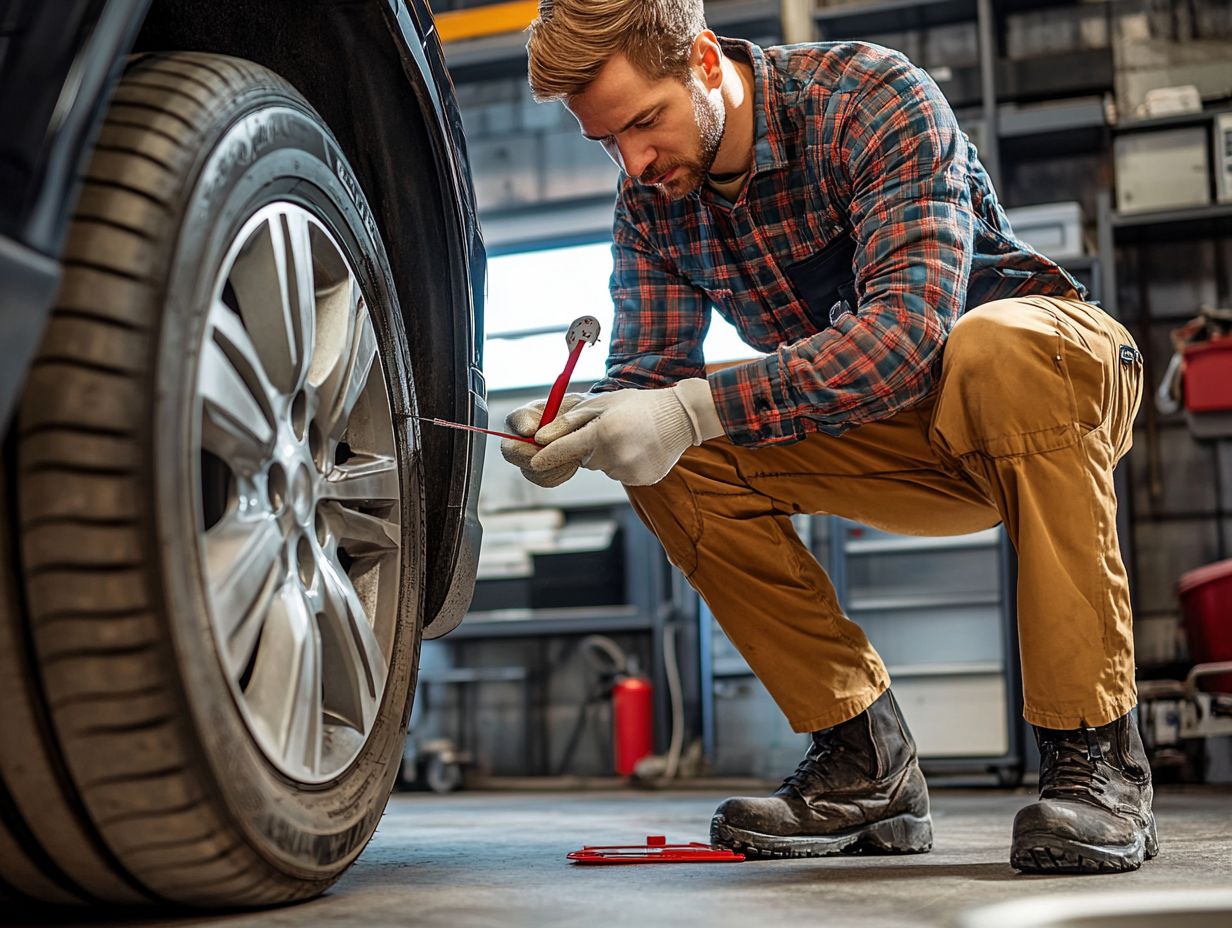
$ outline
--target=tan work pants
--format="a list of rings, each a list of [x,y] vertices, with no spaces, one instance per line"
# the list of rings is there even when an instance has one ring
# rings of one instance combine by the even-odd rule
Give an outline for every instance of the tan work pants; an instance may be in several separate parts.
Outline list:
[[[1141,396],[1141,363],[1120,358],[1120,346],[1135,346],[1126,329],[1098,308],[1075,299],[1031,297],[990,303],[972,309],[955,325],[945,348],[940,386],[926,401],[907,411],[834,437],[816,433],[793,445],[751,449],[718,438],[688,451],[660,484],[628,488],[632,504],[713,613],[797,732],[829,727],[858,715],[890,685],[886,669],[859,626],[844,616],[829,578],[796,534],[789,517],[796,513],[831,513],[891,532],[910,535],[960,535],[1004,523],[1019,556],[1018,617],[1026,719],[1034,725],[1065,729],[1106,724],[1136,704],[1131,613],[1127,577],[1118,548],[1113,467],[1131,445],[1132,424]]]

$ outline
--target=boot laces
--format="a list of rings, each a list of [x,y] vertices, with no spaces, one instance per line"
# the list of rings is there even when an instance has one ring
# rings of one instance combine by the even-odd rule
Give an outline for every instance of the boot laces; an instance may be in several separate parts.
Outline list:
[[[1060,739],[1043,743],[1043,779],[1047,785],[1042,794],[1059,798],[1088,799],[1103,792],[1102,787],[1109,782],[1109,778],[1101,772],[1100,755],[1081,742],[1068,739]]]
[[[785,778],[779,789],[793,788],[802,793],[808,791],[814,786],[824,782],[829,760],[835,755],[843,751],[844,747],[838,739],[830,737],[814,738],[807,753],[797,766],[796,770]]]

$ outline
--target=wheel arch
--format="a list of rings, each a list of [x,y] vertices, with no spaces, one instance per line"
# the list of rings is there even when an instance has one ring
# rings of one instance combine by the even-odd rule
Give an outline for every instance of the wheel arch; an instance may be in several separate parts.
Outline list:
[[[458,114],[426,6],[394,0],[339,4],[323,0],[213,0],[152,0],[133,51],[202,51],[244,57],[278,73],[304,95],[331,128],[364,189],[387,250],[405,320],[421,414],[468,422],[472,416],[473,391],[483,397],[483,384],[472,368],[479,368],[486,267]],[[429,539],[425,622],[431,622],[447,596],[461,541],[472,468],[457,466],[475,453],[469,436],[456,430],[428,429],[423,432]],[[407,179],[427,172],[428,181]],[[444,273],[420,274],[425,266]],[[427,50],[417,39],[428,34]]]

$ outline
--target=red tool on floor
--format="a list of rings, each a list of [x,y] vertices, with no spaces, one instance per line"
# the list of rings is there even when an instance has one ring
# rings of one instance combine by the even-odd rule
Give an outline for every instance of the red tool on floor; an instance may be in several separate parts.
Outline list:
[[[745,860],[745,856],[724,848],[718,848],[698,842],[691,842],[683,844],[667,844],[665,836],[648,836],[646,845],[618,846],[586,846],[567,855],[568,859],[580,864],[684,863],[712,863],[741,862]]]
[[[594,316],[582,316],[573,321],[566,333],[566,343],[570,352],[565,367],[552,386],[539,425],[540,429],[556,418],[584,345],[597,343],[600,332],[600,323]],[[503,438],[535,444],[533,438],[484,428],[437,418],[415,416],[420,420],[434,425],[491,435]]]

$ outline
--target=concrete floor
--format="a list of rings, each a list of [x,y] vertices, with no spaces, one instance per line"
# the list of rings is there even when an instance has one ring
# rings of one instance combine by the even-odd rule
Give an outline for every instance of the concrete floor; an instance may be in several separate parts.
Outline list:
[[[443,798],[427,794],[397,794],[373,842],[350,872],[324,898],[295,907],[250,914],[88,923],[145,928],[320,926],[449,926],[453,928],[529,926],[765,926],[952,926],[959,915],[975,907],[1033,895],[1067,893],[1132,893],[1153,890],[1232,889],[1232,788],[1161,792],[1156,801],[1162,855],[1135,873],[1092,877],[1023,877],[1007,864],[1011,821],[1016,810],[1034,798],[1030,791],[933,791],[935,847],[931,854],[905,857],[856,857],[730,864],[587,867],[568,864],[564,854],[585,844],[639,843],[649,834],[665,834],[670,841],[706,840],[709,816],[723,794],[679,791],[515,792],[464,792]]]

